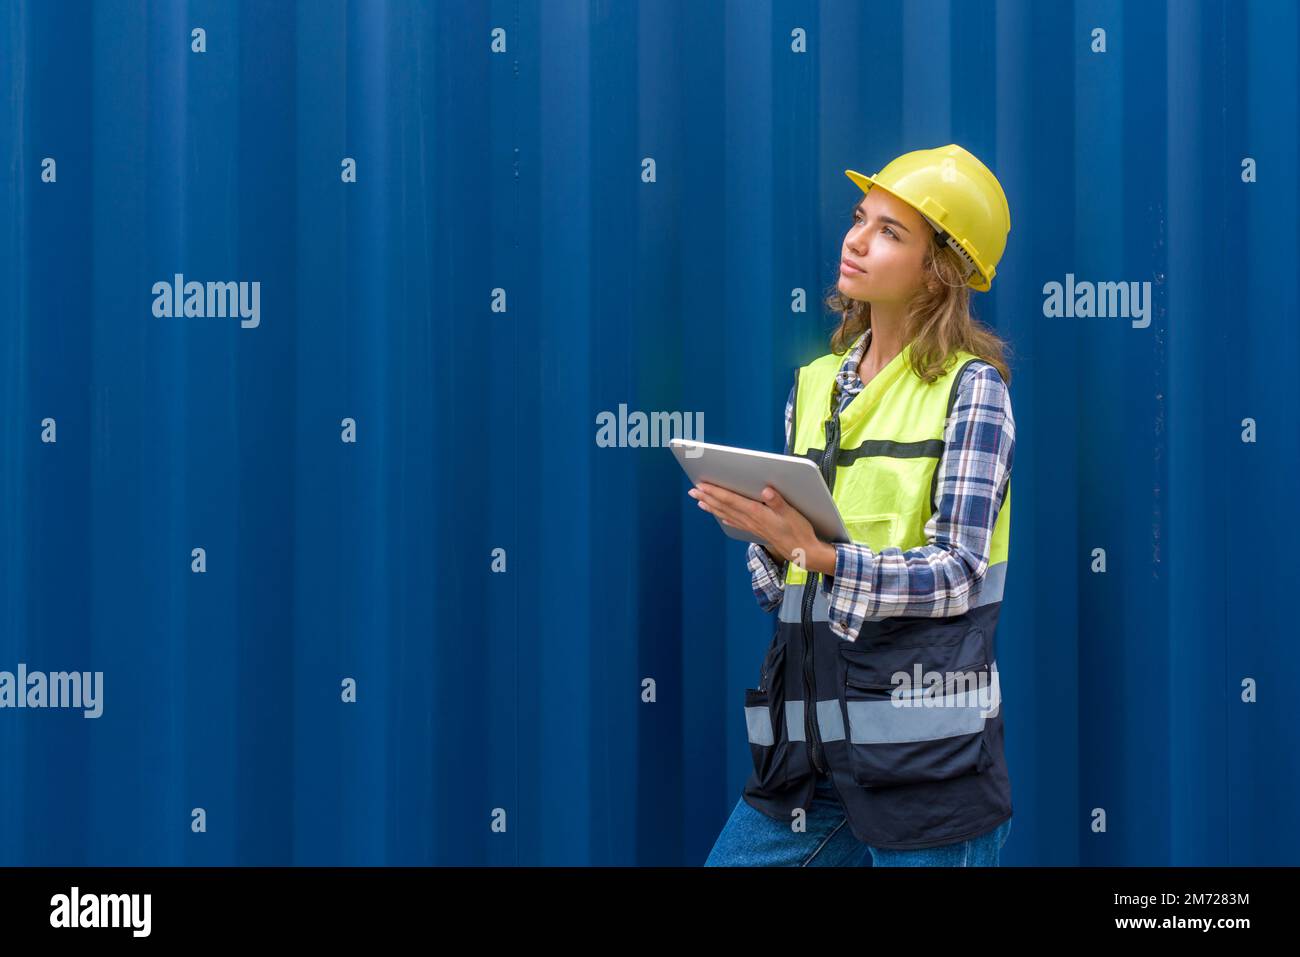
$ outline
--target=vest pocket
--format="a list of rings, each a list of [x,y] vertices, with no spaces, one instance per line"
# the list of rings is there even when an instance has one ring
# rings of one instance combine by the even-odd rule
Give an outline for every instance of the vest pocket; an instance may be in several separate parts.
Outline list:
[[[941,642],[918,647],[882,649],[868,654],[841,649],[850,769],[855,782],[864,787],[884,787],[949,779],[984,771],[992,762],[984,743],[985,722],[997,709],[997,685],[991,682],[986,660],[984,634],[978,627],[957,626],[957,641],[952,637],[953,626],[939,626],[950,632]],[[914,663],[921,668],[922,685],[894,684],[894,675],[901,671],[915,681]],[[939,671],[945,679],[942,688],[924,684],[925,673]]]
[[[843,517],[845,527],[854,543],[867,545],[872,551],[878,552],[895,543],[895,528],[898,517],[898,513],[881,513],[877,514],[849,517]]]
[[[787,721],[787,708],[783,691],[784,679],[785,645],[775,639],[763,663],[759,687],[745,690],[745,714],[748,738],[757,786],[763,790],[778,791],[784,789],[792,780],[807,772],[806,746],[803,740],[790,742]]]
[[[756,780],[760,788],[769,789],[776,782],[777,749],[776,732],[777,726],[772,717],[769,692],[764,689],[745,689],[745,709],[748,737]]]

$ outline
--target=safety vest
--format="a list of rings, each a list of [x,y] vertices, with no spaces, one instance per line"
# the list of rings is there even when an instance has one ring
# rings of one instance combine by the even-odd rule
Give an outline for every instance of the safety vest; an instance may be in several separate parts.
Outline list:
[[[834,635],[828,621],[829,594],[821,575],[788,563],[777,629],[762,663],[758,687],[745,691],[745,715],[754,767],[743,792],[747,803],[771,817],[791,824],[795,810],[810,808],[819,769],[829,774],[857,839],[880,848],[919,849],[979,836],[1012,816],[1010,784],[1005,762],[995,641],[1008,557],[1010,481],[995,523],[987,571],[975,587],[966,613],[947,617],[891,616],[865,621],[855,642]],[[937,467],[944,447],[944,431],[963,369],[978,356],[958,350],[947,373],[928,385],[911,370],[910,343],[839,413],[832,407],[832,387],[844,356],[827,354],[796,371],[792,452],[818,463],[851,538],[878,553],[885,548],[911,549],[927,544],[926,526],[936,508]]]

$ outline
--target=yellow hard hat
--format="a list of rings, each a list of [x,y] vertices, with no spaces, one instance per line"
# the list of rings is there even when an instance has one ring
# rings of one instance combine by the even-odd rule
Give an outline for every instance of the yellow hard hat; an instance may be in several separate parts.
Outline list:
[[[938,233],[938,237],[959,253],[967,267],[967,284],[978,291],[988,291],[1005,248],[1010,226],[1009,208],[1005,194],[993,173],[969,151],[955,144],[913,151],[900,155],[872,177],[849,169],[844,172],[866,193],[875,185],[898,197],[921,213]]]

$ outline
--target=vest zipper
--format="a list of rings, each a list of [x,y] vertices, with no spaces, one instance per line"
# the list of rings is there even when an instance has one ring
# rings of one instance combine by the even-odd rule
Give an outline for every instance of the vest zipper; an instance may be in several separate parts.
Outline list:
[[[805,736],[808,742],[811,760],[818,773],[825,773],[826,769],[823,752],[816,721],[816,696],[815,673],[813,658],[813,635],[812,610],[816,595],[816,590],[820,587],[821,573],[809,571],[806,577],[801,613],[801,620],[806,652],[804,656],[803,680],[805,696]],[[826,443],[819,466],[824,480],[829,490],[833,492],[839,441],[839,413],[837,408],[825,423]]]

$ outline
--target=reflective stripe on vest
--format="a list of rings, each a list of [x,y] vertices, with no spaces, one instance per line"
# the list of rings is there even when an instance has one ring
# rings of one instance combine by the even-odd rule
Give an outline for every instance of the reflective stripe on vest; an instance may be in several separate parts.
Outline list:
[[[851,741],[856,744],[903,743],[944,738],[981,732],[987,719],[997,714],[1001,701],[996,662],[990,668],[991,677],[985,689],[966,687],[940,695],[921,688],[877,701],[845,701]],[[823,742],[841,741],[846,736],[838,698],[817,701],[818,728]],[[749,743],[770,747],[775,741],[769,708],[765,705],[745,707]],[[804,741],[804,701],[788,699],[785,703],[786,732],[789,742]]]

